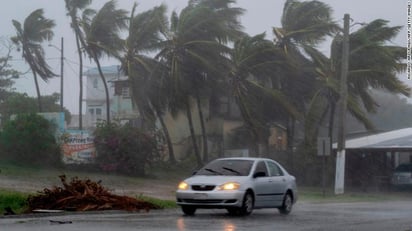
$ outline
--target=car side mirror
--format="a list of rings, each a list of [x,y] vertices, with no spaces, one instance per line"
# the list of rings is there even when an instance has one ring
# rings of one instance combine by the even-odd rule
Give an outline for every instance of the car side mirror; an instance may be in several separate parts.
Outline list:
[[[266,176],[266,173],[261,171],[259,172],[257,172],[253,174],[253,178],[264,177]]]

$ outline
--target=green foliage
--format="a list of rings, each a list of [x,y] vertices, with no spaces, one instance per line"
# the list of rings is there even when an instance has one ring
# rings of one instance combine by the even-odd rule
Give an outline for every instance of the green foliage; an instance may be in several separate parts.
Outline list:
[[[14,70],[10,64],[9,64],[12,58],[11,54],[13,46],[4,38],[0,38],[0,100],[4,100],[10,93],[12,90],[12,86],[14,83],[13,79],[18,78],[19,74],[15,69]]]
[[[60,163],[61,159],[59,146],[56,142],[55,136],[54,136],[56,128],[54,124],[40,116],[35,114],[19,114],[15,119],[7,122],[4,126],[3,130],[0,134],[0,157],[3,159],[13,161],[24,164],[47,165],[56,165]]]
[[[131,175],[136,175],[140,176],[145,175],[145,168],[156,156],[158,152],[157,147],[156,137],[155,135],[143,132],[138,129],[127,124],[125,125],[120,125],[116,123],[108,123],[104,122],[97,125],[97,127],[94,133],[95,139],[95,143],[97,154],[97,163],[103,170],[110,171],[116,171],[120,173]]]
[[[2,115],[2,119],[7,121],[11,115],[15,114],[26,113],[34,113],[38,112],[37,103],[37,99],[33,97],[29,97],[26,93],[18,93],[14,92],[9,95],[5,100],[0,103],[0,112]],[[45,112],[60,112],[61,108],[57,103],[61,97],[58,93],[54,93],[54,94],[46,96],[41,96],[42,105]],[[68,124],[71,119],[71,113],[66,109],[64,109],[65,116],[65,120]]]
[[[4,214],[6,208],[11,208],[11,210],[17,214],[21,213],[26,210],[27,204],[27,199],[28,195],[19,192],[15,192],[0,190],[0,214]]]

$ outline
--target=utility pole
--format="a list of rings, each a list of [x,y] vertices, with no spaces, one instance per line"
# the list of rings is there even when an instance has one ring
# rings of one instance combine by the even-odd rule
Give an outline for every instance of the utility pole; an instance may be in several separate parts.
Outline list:
[[[345,165],[345,148],[346,124],[347,98],[347,80],[349,57],[349,31],[350,15],[345,13],[344,18],[344,25],[343,32],[342,51],[341,71],[340,84],[340,104],[338,118],[338,136],[336,165],[335,184],[335,194],[344,194]]]
[[[60,50],[61,54],[61,63],[60,76],[61,80],[60,85],[60,111],[63,112],[64,112],[63,101],[63,95],[64,83],[63,79],[64,71],[64,39],[65,38],[61,37],[61,46]]]

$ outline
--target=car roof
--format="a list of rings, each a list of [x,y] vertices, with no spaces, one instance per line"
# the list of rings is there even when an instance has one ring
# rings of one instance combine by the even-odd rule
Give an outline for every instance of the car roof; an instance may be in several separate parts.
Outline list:
[[[222,158],[215,159],[217,160],[246,160],[255,161],[259,160],[274,161],[274,160],[268,158],[256,157],[226,157]]]

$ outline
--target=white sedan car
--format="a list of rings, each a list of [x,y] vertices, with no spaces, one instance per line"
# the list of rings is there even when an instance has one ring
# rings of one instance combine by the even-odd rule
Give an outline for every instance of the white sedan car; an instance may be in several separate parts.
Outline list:
[[[176,200],[185,215],[194,215],[198,208],[220,208],[227,209],[229,214],[238,215],[249,215],[254,209],[267,208],[278,208],[281,214],[290,214],[293,205],[297,200],[297,190],[295,177],[289,174],[280,164],[273,160],[265,158],[248,158],[240,157],[238,158],[223,158],[212,161],[191,176],[180,183],[176,192]]]

